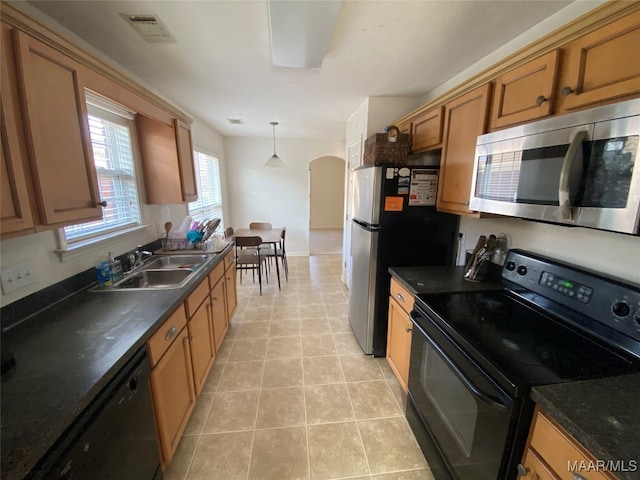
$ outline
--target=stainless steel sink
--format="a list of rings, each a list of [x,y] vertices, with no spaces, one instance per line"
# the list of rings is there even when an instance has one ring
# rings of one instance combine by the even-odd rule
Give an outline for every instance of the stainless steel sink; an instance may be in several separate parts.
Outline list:
[[[154,269],[152,270],[161,269],[195,269],[210,258],[208,255],[164,255],[160,256],[156,256],[142,267],[143,270]]]
[[[185,285],[193,271],[192,269],[184,268],[178,269],[145,269],[130,275],[126,277],[112,286],[111,290],[133,289],[138,290],[145,289],[147,290],[158,289],[179,288]]]

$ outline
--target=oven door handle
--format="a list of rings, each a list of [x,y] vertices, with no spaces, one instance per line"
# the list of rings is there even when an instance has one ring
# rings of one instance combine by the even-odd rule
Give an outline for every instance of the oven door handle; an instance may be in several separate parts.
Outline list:
[[[445,353],[421,327],[416,321],[414,317],[414,312],[411,312],[411,318],[414,325],[441,357],[444,362],[451,368],[459,379],[474,395],[488,405],[501,409],[506,410],[510,407],[501,402],[499,398],[484,392],[474,385],[472,381],[461,371]]]

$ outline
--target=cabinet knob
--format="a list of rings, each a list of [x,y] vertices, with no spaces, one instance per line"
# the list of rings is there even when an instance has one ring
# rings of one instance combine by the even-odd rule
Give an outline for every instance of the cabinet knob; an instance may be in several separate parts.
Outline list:
[[[560,92],[561,96],[565,97],[575,92],[571,87],[567,86],[566,86],[560,90],[562,91]]]
[[[536,104],[537,106],[541,106],[544,102],[548,101],[548,100],[545,96],[541,95],[536,98]]]
[[[174,336],[177,331],[177,327],[176,326],[172,326],[167,332],[165,336],[165,340],[169,340],[170,339]]]
[[[406,333],[410,333],[412,330],[413,329],[409,327],[405,327],[405,331]]]
[[[518,464],[517,467],[517,471],[519,476],[526,477],[528,474],[529,470],[530,469],[521,464]]]
[[[104,208],[108,207],[107,206],[107,201],[105,200],[102,201],[96,204],[96,208],[98,206],[100,206]]]
[[[572,472],[572,479],[575,480],[587,480],[586,477],[585,477],[580,474],[574,472],[573,474]]]
[[[399,301],[403,302],[405,301],[403,296],[399,293],[396,294],[396,295],[399,300]]]

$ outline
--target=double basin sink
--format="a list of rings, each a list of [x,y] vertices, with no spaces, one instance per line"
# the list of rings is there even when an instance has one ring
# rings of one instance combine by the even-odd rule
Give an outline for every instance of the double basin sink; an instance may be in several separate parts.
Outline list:
[[[106,288],[98,287],[94,291],[135,290],[150,290],[180,288],[186,284],[193,273],[200,269],[210,257],[206,255],[163,255],[161,256],[154,256],[148,261],[128,274],[121,280],[111,286]]]

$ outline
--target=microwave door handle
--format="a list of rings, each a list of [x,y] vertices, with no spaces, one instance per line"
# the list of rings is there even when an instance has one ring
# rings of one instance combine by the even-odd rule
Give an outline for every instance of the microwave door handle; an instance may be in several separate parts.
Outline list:
[[[582,143],[588,139],[588,130],[580,130],[574,134],[564,159],[560,175],[559,188],[559,202],[562,219],[567,220],[572,220],[572,215],[571,204],[570,177],[574,160],[577,152]]]

